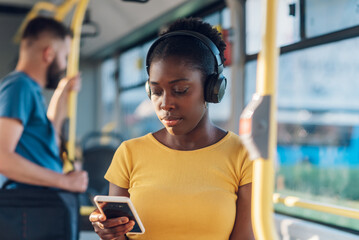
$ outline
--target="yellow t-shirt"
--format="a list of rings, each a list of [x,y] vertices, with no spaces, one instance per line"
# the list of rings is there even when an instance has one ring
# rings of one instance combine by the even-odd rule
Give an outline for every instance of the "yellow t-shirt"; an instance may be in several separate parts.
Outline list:
[[[122,188],[128,189],[132,201],[141,219],[146,230],[145,234],[141,235],[128,234],[129,239],[166,240],[228,240],[234,224],[236,213],[236,203],[238,187],[251,182],[252,174],[252,166],[247,153],[236,134],[229,132],[223,139],[212,145],[198,150],[184,151],[170,149],[156,140],[151,133],[142,137],[123,142],[114,155],[112,162],[105,176],[108,181]]]

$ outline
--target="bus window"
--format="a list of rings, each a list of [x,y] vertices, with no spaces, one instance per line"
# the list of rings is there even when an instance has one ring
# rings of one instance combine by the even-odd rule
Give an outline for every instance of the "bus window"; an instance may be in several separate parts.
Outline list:
[[[297,145],[306,146],[341,146],[345,147],[350,145],[350,139],[352,138],[353,130],[353,126],[339,126],[331,125],[309,124],[283,123],[278,123],[278,141],[278,145],[283,146]]]
[[[299,15],[299,0],[278,0],[277,23],[277,45],[282,46],[294,43],[300,40],[299,27]],[[262,5],[263,5],[261,0],[248,0],[245,7],[246,15],[246,54],[254,54],[260,51],[261,45],[261,40],[262,38],[261,33],[263,26],[261,26],[262,22],[263,22],[261,18],[263,17]],[[292,9],[290,12],[290,7]]]
[[[221,102],[214,104],[209,102],[209,115],[212,121],[217,125],[223,128],[229,128],[227,124],[228,124],[231,117],[232,102],[231,91],[231,66],[226,66],[223,71],[223,75],[227,78],[227,85],[225,94]],[[204,20],[213,25],[220,25],[222,30],[226,30],[230,29],[230,13],[227,7],[221,11],[218,11],[204,18]]]
[[[145,60],[148,48],[149,48],[152,42],[149,42],[142,45],[132,48],[121,54],[119,59],[120,79],[120,94],[119,98],[120,106],[120,119],[121,117],[120,130],[121,134],[127,139],[144,135],[149,132],[157,131],[161,126],[158,120],[150,100],[149,100],[145,91],[144,83],[148,78],[145,66]]]
[[[278,107],[278,134],[276,192],[310,200],[352,208],[359,208],[359,193],[355,183],[359,180],[359,106],[358,81],[359,69],[356,65],[359,60],[359,56],[352,53],[352,49],[356,49],[359,43],[359,38],[357,37],[290,52],[281,55],[279,60],[277,101]],[[290,208],[280,205],[275,205],[276,211],[352,229],[359,230],[358,220],[317,212],[306,209]],[[255,90],[256,61],[251,61],[246,64],[245,97],[247,104]]]
[[[358,15],[359,8],[358,1],[352,0],[343,0],[339,1],[335,0],[318,0],[314,1],[310,0],[305,0],[306,10],[305,15],[306,29],[306,33],[307,37],[311,37],[320,35],[340,30],[346,28],[352,27],[359,24],[359,13]]]
[[[113,59],[108,59],[102,63],[100,68],[101,76],[100,86],[101,92],[101,101],[102,107],[98,109],[102,112],[99,115],[98,113],[100,125],[102,127],[111,122],[115,119],[116,109],[116,90],[117,88],[114,76],[116,69],[116,61]]]

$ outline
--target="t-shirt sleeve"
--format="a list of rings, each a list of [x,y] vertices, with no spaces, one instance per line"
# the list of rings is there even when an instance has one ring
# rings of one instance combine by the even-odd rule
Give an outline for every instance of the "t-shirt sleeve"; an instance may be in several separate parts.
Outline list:
[[[123,142],[120,146],[116,151],[114,155],[111,163],[105,175],[105,179],[114,184],[122,188],[128,189],[130,185],[131,162],[131,160],[129,152],[126,145],[126,142]]]
[[[32,110],[33,96],[31,89],[29,89],[28,85],[20,81],[5,85],[0,92],[0,117],[4,117],[13,118],[17,119],[21,121],[23,125],[26,125],[29,119]]]
[[[239,186],[243,186],[244,185],[252,182],[252,181],[253,161],[250,160],[248,151],[246,149],[242,144],[242,148],[240,156],[240,164],[241,162],[240,171],[240,179]]]

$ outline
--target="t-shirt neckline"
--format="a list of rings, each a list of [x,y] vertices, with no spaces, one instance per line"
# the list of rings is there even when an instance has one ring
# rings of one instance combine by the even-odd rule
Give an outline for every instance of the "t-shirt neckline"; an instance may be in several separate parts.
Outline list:
[[[232,132],[231,131],[227,131],[226,135],[221,139],[217,142],[211,145],[201,148],[193,150],[181,150],[173,149],[163,144],[156,139],[153,135],[153,133],[148,133],[147,135],[151,140],[154,144],[161,148],[165,150],[170,151],[181,153],[190,153],[199,152],[203,151],[210,150],[219,146],[229,139],[232,134]]]

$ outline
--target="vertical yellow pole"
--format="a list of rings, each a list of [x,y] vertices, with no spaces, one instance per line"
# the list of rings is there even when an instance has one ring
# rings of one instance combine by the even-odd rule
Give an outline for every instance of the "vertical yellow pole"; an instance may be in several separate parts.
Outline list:
[[[67,77],[68,76],[72,77],[79,73],[79,57],[80,43],[82,23],[84,18],[85,12],[89,2],[89,0],[80,0],[78,3],[72,20],[71,27],[74,36],[73,37],[71,45],[71,50],[68,59]],[[69,110],[68,114],[69,120],[69,140],[67,144],[68,153],[68,157],[70,161],[75,161],[76,139],[76,121],[77,99],[77,92],[71,92],[69,98]],[[72,171],[72,166],[68,163],[64,163],[64,172]]]
[[[263,47],[258,57],[257,76],[257,93],[261,96],[270,96],[271,98],[269,113],[269,134],[268,155],[268,159],[259,158],[254,161],[253,179],[252,210],[252,218],[255,237],[258,240],[273,240],[278,239],[274,226],[273,211],[273,201],[274,179],[275,174],[274,167],[274,156],[276,149],[276,104],[275,97],[277,70],[278,50],[276,46],[276,20],[277,0],[262,0],[265,9],[264,26],[264,30],[262,42]]]

